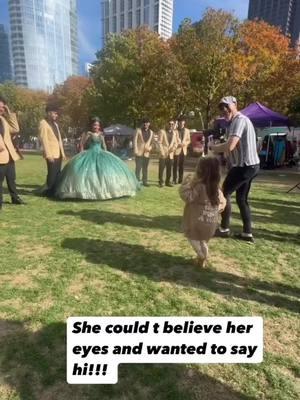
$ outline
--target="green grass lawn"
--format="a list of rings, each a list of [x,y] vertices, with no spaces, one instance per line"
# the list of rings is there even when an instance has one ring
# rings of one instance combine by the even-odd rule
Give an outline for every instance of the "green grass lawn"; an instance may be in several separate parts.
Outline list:
[[[280,171],[264,172],[256,181],[251,192],[256,240],[255,246],[233,240],[213,239],[210,244],[210,267],[202,271],[191,264],[194,253],[180,231],[181,217],[183,205],[178,196],[178,188],[161,188],[156,187],[157,165],[152,161],[151,172],[152,186],[144,190],[135,198],[101,202],[55,202],[32,195],[32,190],[44,183],[46,172],[44,162],[40,156],[30,155],[18,163],[17,180],[21,195],[29,204],[25,207],[5,204],[0,216],[1,233],[0,238],[0,357],[1,363],[0,400],[133,400],[179,400],[202,399],[213,400],[298,399],[300,366],[299,331],[300,290],[299,283],[300,238],[299,233],[300,211],[300,191],[286,194],[287,189],[299,180],[296,174]],[[264,316],[264,363],[257,365],[124,365],[119,367],[119,381],[117,385],[73,386],[66,384],[65,357],[65,321],[68,316],[89,316]],[[235,207],[232,224],[234,230],[240,231],[239,215]]]

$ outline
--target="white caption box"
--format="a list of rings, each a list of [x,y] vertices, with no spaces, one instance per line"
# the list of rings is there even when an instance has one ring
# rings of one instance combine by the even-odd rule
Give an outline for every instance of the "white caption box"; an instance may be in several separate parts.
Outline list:
[[[72,317],[67,319],[67,383],[72,384],[115,384],[118,380],[118,365],[133,363],[257,363],[263,362],[263,319],[258,317],[101,317]]]

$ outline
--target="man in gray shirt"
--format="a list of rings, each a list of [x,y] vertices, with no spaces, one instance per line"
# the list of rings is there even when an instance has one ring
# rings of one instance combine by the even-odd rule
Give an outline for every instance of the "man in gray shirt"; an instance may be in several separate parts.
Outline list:
[[[221,225],[215,235],[226,238],[230,236],[231,198],[232,193],[236,191],[236,199],[240,212],[243,223],[243,233],[234,236],[240,239],[250,242],[254,242],[251,223],[251,213],[248,201],[248,196],[252,182],[259,170],[259,158],[257,153],[256,140],[256,134],[252,123],[249,118],[240,113],[237,108],[237,100],[232,96],[222,98],[219,107],[226,119],[230,121],[228,140],[223,144],[209,146],[213,152],[218,153],[224,152],[228,159],[230,165],[230,169],[223,184],[223,192],[227,202],[226,208],[222,214],[222,220]]]

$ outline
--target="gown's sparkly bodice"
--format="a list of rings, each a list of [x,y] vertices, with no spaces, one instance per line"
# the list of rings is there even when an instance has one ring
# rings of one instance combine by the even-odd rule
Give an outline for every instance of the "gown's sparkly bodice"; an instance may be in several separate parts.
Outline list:
[[[92,148],[99,151],[100,150],[102,150],[102,140],[103,140],[101,135],[97,135],[93,133],[89,132],[89,136],[87,140],[86,148],[88,149],[92,149]]]

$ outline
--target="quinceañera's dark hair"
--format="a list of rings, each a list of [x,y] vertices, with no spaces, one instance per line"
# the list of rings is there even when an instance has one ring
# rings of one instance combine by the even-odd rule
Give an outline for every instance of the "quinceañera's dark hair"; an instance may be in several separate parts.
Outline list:
[[[94,124],[95,123],[99,123],[100,125],[100,130],[102,131],[103,129],[101,121],[99,117],[95,116],[96,117],[92,117],[90,120],[90,128],[91,126],[91,129]]]

